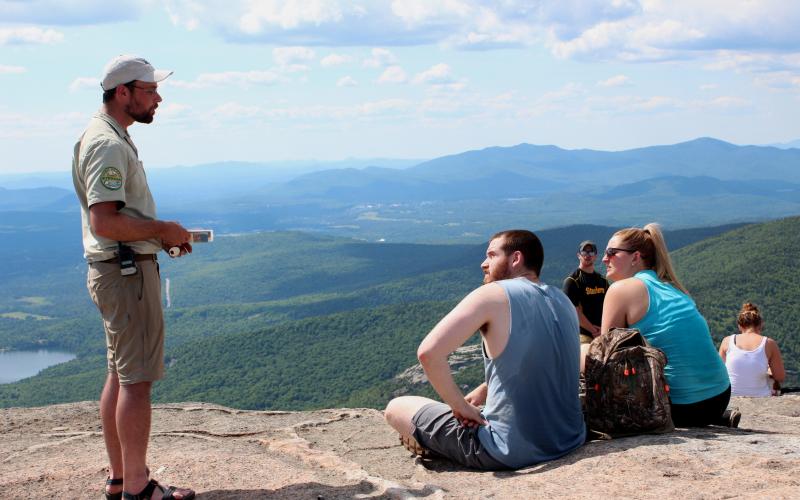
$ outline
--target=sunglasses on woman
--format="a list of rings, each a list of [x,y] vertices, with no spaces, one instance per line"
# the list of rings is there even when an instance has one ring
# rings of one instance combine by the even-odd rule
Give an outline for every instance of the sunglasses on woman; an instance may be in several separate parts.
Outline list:
[[[605,255],[610,258],[611,257],[615,256],[617,253],[622,252],[632,253],[636,251],[637,250],[632,249],[618,248],[610,247],[605,250]]]

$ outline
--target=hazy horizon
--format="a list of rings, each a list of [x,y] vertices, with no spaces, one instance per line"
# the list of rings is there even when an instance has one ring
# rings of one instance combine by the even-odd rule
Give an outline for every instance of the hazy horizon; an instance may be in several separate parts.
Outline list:
[[[161,170],[187,168],[195,168],[223,164],[233,164],[245,166],[260,166],[277,170],[293,168],[299,166],[312,166],[317,165],[322,168],[334,165],[353,163],[353,168],[365,168],[371,166],[380,166],[388,168],[402,168],[442,157],[456,155],[472,151],[477,151],[494,148],[507,148],[527,144],[538,146],[554,146],[564,150],[590,150],[602,152],[618,152],[649,147],[668,146],[701,139],[723,140],[715,137],[702,136],[675,143],[657,143],[622,149],[577,147],[564,147],[557,144],[544,144],[522,143],[507,145],[489,145],[479,148],[473,148],[446,153],[435,157],[426,158],[380,157],[366,157],[352,156],[324,160],[317,158],[301,158],[281,160],[263,159],[248,160],[228,159],[189,164],[147,165],[147,170]],[[47,175],[71,172],[71,164],[52,170],[4,170],[0,167],[0,178],[34,176],[38,174]],[[781,143],[757,144],[749,142],[737,143],[730,143],[738,146],[776,147],[782,149],[800,149],[800,139]],[[394,167],[389,163],[401,163],[407,165]]]

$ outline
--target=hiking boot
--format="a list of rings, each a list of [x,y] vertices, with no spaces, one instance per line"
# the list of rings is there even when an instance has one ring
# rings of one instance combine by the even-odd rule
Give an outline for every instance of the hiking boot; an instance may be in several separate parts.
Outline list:
[[[738,408],[726,409],[721,418],[722,422],[722,425],[732,428],[738,428],[739,423],[742,415]]]
[[[416,456],[423,458],[429,458],[431,453],[430,451],[420,445],[413,437],[400,435],[400,441],[403,446],[410,452]]]

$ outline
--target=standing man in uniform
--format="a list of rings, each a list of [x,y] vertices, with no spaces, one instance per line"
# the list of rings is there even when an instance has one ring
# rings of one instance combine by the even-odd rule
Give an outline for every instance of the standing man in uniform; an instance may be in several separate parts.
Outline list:
[[[173,72],[157,70],[144,59],[127,55],[114,58],[106,67],[101,84],[103,91],[103,103],[76,144],[73,159],[73,182],[81,207],[84,255],[88,263],[87,288],[102,316],[107,346],[108,374],[100,401],[100,413],[110,466],[105,491],[107,499],[131,498],[164,498],[191,499],[196,495],[190,490],[161,487],[155,480],[149,480],[146,460],[151,418],[151,385],[164,375],[164,331],[160,278],[156,255],[160,250],[178,246],[183,254],[191,252],[190,235],[179,223],[157,220],[155,206],[137,150],[126,129],[135,122],[151,123],[161,98],[158,92],[158,84]]]
[[[467,467],[486,470],[515,469],[563,456],[583,444],[586,432],[578,394],[579,341],[575,334],[578,327],[575,310],[561,290],[541,283],[539,277],[544,257],[542,244],[534,233],[522,229],[496,233],[490,241],[482,267],[485,285],[473,291],[439,322],[420,344],[417,353],[428,379],[444,403],[417,396],[403,396],[390,401],[385,411],[385,419],[400,435],[401,441],[411,451],[422,454],[429,450]],[[481,331],[486,381],[465,397],[453,379],[447,357],[477,331]]]
[[[609,286],[607,279],[595,271],[594,265],[597,258],[597,248],[594,242],[587,240],[579,244],[578,253],[579,267],[563,281],[563,291],[570,299],[577,311],[580,327],[580,344],[590,344],[595,337],[599,336],[604,299]]]

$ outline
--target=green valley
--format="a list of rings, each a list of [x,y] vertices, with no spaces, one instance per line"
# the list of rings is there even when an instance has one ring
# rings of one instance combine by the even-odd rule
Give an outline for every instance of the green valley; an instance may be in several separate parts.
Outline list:
[[[167,309],[167,378],[154,386],[155,401],[208,401],[241,408],[304,409],[338,406],[382,406],[394,393],[429,391],[424,386],[410,388],[395,376],[415,363],[416,345],[445,312],[480,282],[484,245],[435,245],[368,243],[348,239],[300,233],[262,233],[221,237],[211,245],[198,246],[190,258],[162,261],[162,277],[170,279],[171,308]],[[800,217],[761,224],[704,228],[666,232],[679,272],[709,321],[717,341],[730,332],[741,301],[752,300],[763,307],[769,325],[766,333],[779,340],[788,368],[797,372],[800,340],[792,326],[799,320],[795,295],[800,286],[792,272],[791,252],[800,229]],[[66,274],[73,283],[62,290],[29,280],[18,293],[0,300],[0,310],[13,310],[25,316],[0,317],[0,348],[57,347],[78,353],[78,359],[45,370],[36,377],[0,386],[0,406],[29,406],[97,398],[104,377],[103,336],[99,317],[86,296],[79,266],[69,266]],[[575,243],[591,237],[602,247],[615,229],[601,226],[575,226],[538,232],[545,246],[544,280],[555,285],[575,266]],[[459,383],[472,384],[482,376],[479,362],[458,374]],[[58,269],[43,270],[43,277],[59,275]]]

